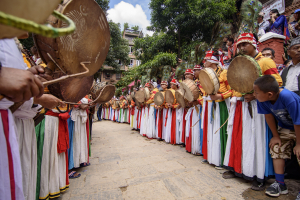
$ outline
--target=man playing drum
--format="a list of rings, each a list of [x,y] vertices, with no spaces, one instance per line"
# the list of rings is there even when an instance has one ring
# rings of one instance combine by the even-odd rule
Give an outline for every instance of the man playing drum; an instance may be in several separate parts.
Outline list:
[[[185,132],[185,140],[186,150],[187,152],[191,152],[192,150],[192,128],[191,128],[193,124],[192,125],[193,117],[193,110],[192,103],[189,102],[188,106],[187,104],[186,106],[184,114]],[[186,69],[185,74],[185,79],[187,79],[194,80],[194,71],[191,69]]]
[[[237,175],[239,174],[249,180],[254,180],[252,189],[257,190],[263,190],[264,186],[263,182],[264,178],[274,174],[273,170],[272,161],[269,154],[269,148],[267,144],[269,143],[270,137],[272,137],[271,132],[266,124],[264,116],[257,113],[257,104],[253,94],[245,94],[243,99],[241,94],[234,91],[234,95],[237,99],[235,111],[234,116],[232,132],[232,140],[228,143],[231,143],[230,147],[228,146],[226,153],[228,158],[227,162],[229,167],[233,168]],[[250,56],[256,60],[262,72],[262,75],[270,75],[274,76],[278,83],[282,86],[282,81],[278,73],[275,62],[269,58],[264,58],[257,50],[257,41],[252,33],[243,33],[238,37],[237,46],[240,52],[245,55]],[[235,177],[227,171],[223,177],[228,178]]]
[[[156,138],[155,129],[155,114],[154,101],[154,97],[157,92],[159,92],[158,88],[157,87],[157,83],[152,81],[149,82],[149,87],[150,93],[151,91],[150,97],[146,102],[149,108],[148,124],[147,131],[147,137],[150,138]]]
[[[227,138],[227,124],[229,101],[229,97],[231,97],[232,93],[231,89],[227,81],[227,70],[223,70],[219,61],[219,55],[218,51],[208,51],[206,53],[204,67],[213,69],[218,79],[220,86],[218,91],[213,91],[217,94],[206,94],[207,96],[203,97],[204,99],[202,116],[203,122],[203,143],[202,147],[203,155],[204,160],[201,162],[206,163],[214,164],[216,167],[216,169],[222,169],[224,157],[225,153]]]
[[[169,109],[171,116],[169,115],[170,120],[167,120],[171,123],[170,136],[170,143],[173,144],[179,144],[179,136],[180,136],[178,132],[178,123],[176,123],[177,113],[177,111],[180,107],[178,103],[177,101],[176,103],[175,92],[178,89],[179,83],[176,79],[172,79],[171,83],[170,81],[171,89],[168,89],[171,91],[174,98],[174,100],[172,104],[170,103],[166,103],[166,107]],[[168,123],[167,126],[168,128]]]

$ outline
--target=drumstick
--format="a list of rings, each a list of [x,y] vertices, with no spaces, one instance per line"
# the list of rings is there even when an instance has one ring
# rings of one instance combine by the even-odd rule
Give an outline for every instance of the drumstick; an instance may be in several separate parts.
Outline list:
[[[82,62],[80,63],[82,66],[86,71],[84,72],[70,75],[66,75],[57,79],[49,81],[43,82],[43,86],[45,87],[51,84],[53,84],[69,78],[75,77],[82,76],[88,73],[89,73],[89,69],[84,65],[84,63],[88,64],[91,62]],[[11,112],[13,113],[25,102],[17,102],[15,103],[10,108]],[[0,95],[0,101],[5,97],[2,95]]]

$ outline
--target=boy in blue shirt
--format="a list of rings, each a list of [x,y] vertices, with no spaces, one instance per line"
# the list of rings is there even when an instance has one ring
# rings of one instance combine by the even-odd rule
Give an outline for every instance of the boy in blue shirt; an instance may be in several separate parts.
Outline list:
[[[300,166],[300,97],[296,94],[286,89],[280,88],[275,78],[270,75],[266,75],[257,79],[254,83],[254,94],[257,100],[258,113],[266,115],[264,116],[272,132],[273,136],[269,144],[270,148],[270,153],[273,160],[276,181],[268,188],[267,188],[265,193],[276,198],[281,194],[288,194],[288,189],[284,182],[284,177],[285,159],[290,159],[293,150],[298,159],[299,164]],[[299,193],[296,200],[300,200],[300,191]],[[278,122],[278,129],[276,128],[276,121]],[[296,141],[296,145],[293,149],[293,147]]]

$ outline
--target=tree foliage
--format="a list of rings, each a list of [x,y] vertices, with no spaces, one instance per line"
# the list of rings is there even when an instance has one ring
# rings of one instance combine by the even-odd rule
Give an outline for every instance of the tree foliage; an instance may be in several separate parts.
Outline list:
[[[177,50],[176,37],[173,35],[166,34],[166,33],[161,32],[159,33],[154,33],[153,36],[147,36],[143,38],[136,38],[134,41],[134,53],[137,59],[142,61],[142,63],[145,63],[153,59],[158,53],[163,52],[173,53],[178,51]]]
[[[176,54],[174,53],[163,53],[161,52],[156,55],[153,59],[139,66],[132,68],[128,71],[122,73],[125,75],[116,85],[117,88],[122,88],[127,87],[134,80],[136,84],[138,80],[140,80],[142,85],[149,81],[153,79],[163,79],[165,80],[169,78],[170,74],[171,68],[176,66],[177,63],[176,58]]]
[[[123,65],[125,65],[129,64],[130,59],[128,55],[129,49],[128,41],[122,37],[119,23],[114,23],[113,21],[109,21],[110,34],[111,36],[109,52],[108,52],[104,65],[110,66],[114,68],[114,69],[118,71],[120,66],[119,64],[119,60],[121,61]]]
[[[235,5],[235,0],[218,0],[214,1],[210,0],[189,0],[185,1],[175,0],[152,0],[149,5],[152,10],[151,17],[151,25],[147,30],[152,30],[158,32],[162,31],[168,34],[175,34],[177,39],[178,56],[181,57],[182,52],[181,50],[182,46],[188,46],[192,43],[199,42],[199,43],[204,41],[209,43],[211,39],[212,28],[214,27],[215,23],[221,21],[226,22],[230,22],[231,16],[236,10]]]

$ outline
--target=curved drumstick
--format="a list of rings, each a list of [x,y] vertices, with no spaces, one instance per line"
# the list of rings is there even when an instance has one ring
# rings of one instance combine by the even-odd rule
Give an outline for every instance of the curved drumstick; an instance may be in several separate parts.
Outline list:
[[[84,75],[89,73],[89,69],[84,65],[84,63],[87,64],[91,63],[89,62],[81,62],[80,65],[81,63],[82,67],[87,71],[79,73],[70,75],[66,75],[57,79],[49,81],[43,82],[43,86],[45,87],[51,84],[53,84],[69,78],[81,76],[85,76]],[[24,102],[18,102],[14,103],[10,108],[10,109],[12,113],[16,111]],[[0,101],[5,97],[2,95],[0,95]]]

